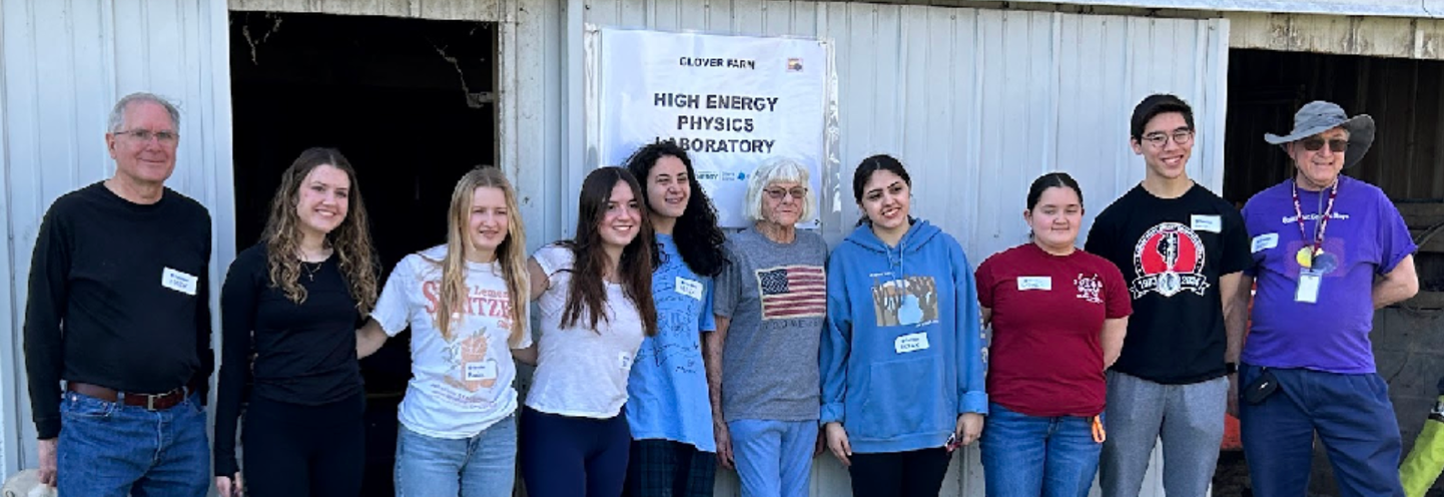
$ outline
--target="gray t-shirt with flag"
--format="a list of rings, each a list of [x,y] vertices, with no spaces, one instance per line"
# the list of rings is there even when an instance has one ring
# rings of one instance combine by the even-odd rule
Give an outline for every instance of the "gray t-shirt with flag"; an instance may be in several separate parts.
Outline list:
[[[829,251],[822,237],[811,231],[797,229],[795,241],[787,245],[773,242],[752,227],[728,237],[727,246],[730,262],[716,280],[714,313],[730,319],[723,353],[722,404],[725,421],[745,419],[791,421],[817,420],[819,416],[819,344],[826,314],[826,259]]]

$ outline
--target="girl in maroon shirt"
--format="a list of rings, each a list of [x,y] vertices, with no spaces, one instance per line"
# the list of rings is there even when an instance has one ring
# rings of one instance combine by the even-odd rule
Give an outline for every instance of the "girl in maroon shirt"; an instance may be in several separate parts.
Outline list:
[[[991,402],[981,441],[987,496],[1086,496],[1095,476],[1104,435],[1100,421],[1105,405],[1105,370],[1119,356],[1131,308],[1125,282],[1119,270],[1107,260],[1075,248],[1084,209],[1079,185],[1066,173],[1049,173],[1037,179],[1029,190],[1024,218],[1031,228],[1031,241],[989,257],[975,272],[982,319],[993,330],[986,386]]]

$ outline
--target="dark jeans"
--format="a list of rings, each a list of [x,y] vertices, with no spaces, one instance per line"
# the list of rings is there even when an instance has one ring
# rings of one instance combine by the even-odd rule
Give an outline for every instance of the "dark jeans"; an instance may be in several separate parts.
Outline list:
[[[1327,450],[1341,494],[1347,496],[1402,497],[1404,493],[1399,476],[1398,463],[1401,453],[1401,439],[1393,407],[1388,397],[1386,382],[1376,374],[1338,374],[1302,369],[1270,369],[1279,382],[1279,389],[1255,406],[1240,400],[1241,435],[1255,496],[1300,497],[1307,495],[1313,452],[1314,432]],[[1250,388],[1264,370],[1260,367],[1242,363],[1239,378],[1239,389]]]

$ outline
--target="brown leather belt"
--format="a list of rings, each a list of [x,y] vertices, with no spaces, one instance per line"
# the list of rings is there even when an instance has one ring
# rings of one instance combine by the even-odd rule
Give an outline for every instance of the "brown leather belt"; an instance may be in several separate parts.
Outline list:
[[[197,392],[197,384],[193,382],[186,385],[161,394],[122,393],[112,389],[92,384],[75,382],[67,382],[67,390],[113,403],[118,401],[118,395],[124,396],[121,401],[124,405],[141,407],[151,411],[164,410],[171,408],[185,401],[190,394]]]

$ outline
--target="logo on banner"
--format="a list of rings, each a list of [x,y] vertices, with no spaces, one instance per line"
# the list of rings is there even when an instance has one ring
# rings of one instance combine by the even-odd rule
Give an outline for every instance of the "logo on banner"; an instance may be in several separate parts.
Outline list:
[[[1138,242],[1133,252],[1136,277],[1129,286],[1134,300],[1153,292],[1165,297],[1171,297],[1184,291],[1204,295],[1210,284],[1202,273],[1205,259],[1205,248],[1197,234],[1185,225],[1173,222],[1164,222],[1149,229]]]
[[[787,64],[787,71],[794,72],[798,72],[803,70],[803,64],[801,58],[789,58]]]

